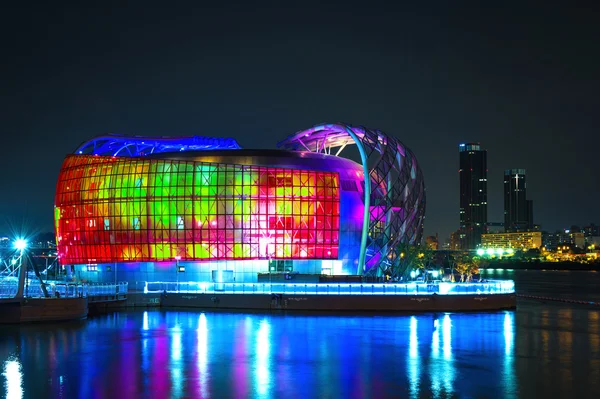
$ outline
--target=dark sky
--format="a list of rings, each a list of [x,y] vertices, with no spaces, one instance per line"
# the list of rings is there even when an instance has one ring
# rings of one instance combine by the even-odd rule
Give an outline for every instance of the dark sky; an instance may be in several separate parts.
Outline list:
[[[539,7],[540,2],[518,2],[514,8],[493,1],[494,7],[479,8],[452,1],[408,5],[368,2],[259,2],[243,1],[160,7],[144,2],[112,8],[53,3],[26,7],[6,6],[0,12],[1,69],[0,112],[2,184],[0,220],[6,225],[52,230],[54,186],[63,157],[88,138],[109,132],[136,135],[208,135],[233,137],[245,148],[275,148],[275,143],[292,133],[322,122],[344,122],[377,128],[396,136],[414,151],[422,167],[427,188],[426,234],[439,233],[442,240],[458,227],[458,143],[475,140],[488,150],[489,221],[502,221],[504,168],[527,168],[528,197],[534,201],[535,222],[550,230],[600,221],[599,149],[600,21],[598,9]]]

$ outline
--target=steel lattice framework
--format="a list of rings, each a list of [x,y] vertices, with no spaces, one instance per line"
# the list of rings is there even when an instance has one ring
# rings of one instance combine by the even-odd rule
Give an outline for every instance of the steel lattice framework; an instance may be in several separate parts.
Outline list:
[[[425,210],[425,188],[423,176],[413,153],[397,139],[378,130],[344,124],[320,124],[306,130],[297,132],[278,144],[278,147],[289,150],[319,152],[338,156],[347,145],[356,144],[360,153],[365,176],[370,176],[364,179],[364,216],[361,247],[357,273],[379,275],[388,270],[397,275],[405,271],[400,271],[402,244],[416,244],[421,242]]]
[[[338,174],[333,172],[309,171],[272,167],[158,159],[77,155],[70,155],[65,158],[59,175],[55,200],[55,227],[61,261],[68,264],[145,261],[253,259],[338,259],[340,188]]]
[[[231,138],[217,138],[201,136],[173,137],[120,136],[122,135],[109,134],[111,135],[98,136],[81,144],[74,153],[85,155],[116,156],[127,156],[132,157],[149,155],[156,153],[211,150],[218,150],[222,149],[233,150],[241,148],[235,140]]]

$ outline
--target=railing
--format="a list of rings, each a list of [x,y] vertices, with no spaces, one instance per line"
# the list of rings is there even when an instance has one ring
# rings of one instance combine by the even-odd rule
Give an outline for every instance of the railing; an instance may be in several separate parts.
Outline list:
[[[118,297],[126,295],[128,290],[128,282],[121,282],[114,284],[92,283],[77,283],[53,281],[47,281],[45,284],[47,292],[50,297],[87,297],[91,298],[98,297]],[[25,285],[23,293],[24,297],[35,298],[45,297],[39,280],[29,280],[28,284]],[[0,298],[14,298],[18,290],[18,281],[4,280],[0,282]]]
[[[112,296],[118,296],[127,294],[128,290],[128,282],[120,282],[115,284],[94,283],[86,285],[88,291],[87,296],[90,297],[103,296],[101,297]]]
[[[239,294],[295,294],[318,295],[430,295],[437,294],[441,295],[506,294],[514,293],[514,282],[509,280],[494,280],[485,282],[469,283],[423,283],[359,284],[346,283],[332,284],[326,283],[314,284],[256,283],[222,283],[200,282],[146,282],[144,292],[147,293],[168,292],[213,294],[214,293]]]
[[[18,280],[8,278],[10,279],[4,279],[0,280],[0,298],[10,298],[15,296],[18,290]]]

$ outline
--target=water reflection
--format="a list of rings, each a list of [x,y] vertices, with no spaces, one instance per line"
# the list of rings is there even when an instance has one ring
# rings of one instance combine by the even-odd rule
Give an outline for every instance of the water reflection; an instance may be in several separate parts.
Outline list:
[[[506,312],[504,316],[503,328],[504,344],[504,366],[503,370],[504,390],[504,397],[509,398],[516,397],[515,387],[514,368],[514,312]]]
[[[455,374],[452,356],[452,336],[451,332],[452,326],[451,318],[449,314],[445,314],[440,327],[439,319],[435,316],[432,336],[431,351],[431,359],[429,371],[431,382],[431,390],[434,397],[449,396],[453,395],[453,386]],[[442,332],[442,356],[440,357],[439,349],[440,345],[440,329]]]
[[[183,395],[183,369],[184,365],[182,361],[182,351],[183,347],[182,342],[182,327],[177,323],[170,331],[170,340],[171,344],[170,359],[170,371],[172,386],[172,394],[174,398],[181,398]]]
[[[6,399],[13,399],[23,398],[23,388],[22,384],[23,380],[22,369],[20,362],[14,359],[12,360],[7,360],[4,362],[3,375],[5,377]]]
[[[255,345],[256,361],[254,366],[255,378],[255,383],[257,391],[260,397],[264,397],[268,393],[271,378],[270,373],[270,325],[267,319],[260,320],[260,322],[256,337],[256,347]]]
[[[208,383],[207,375],[208,357],[208,328],[206,315],[203,313],[199,315],[197,331],[197,361],[196,359],[199,384],[197,391],[200,397],[205,398],[209,396],[207,387]]]
[[[418,345],[418,337],[417,326],[418,322],[415,316],[410,316],[409,337],[409,346],[407,366],[408,377],[410,388],[410,397],[414,398],[418,397],[419,388],[420,372]]]
[[[152,311],[124,313],[94,318],[79,324],[64,323],[53,326],[50,333],[48,326],[15,326],[1,329],[0,359],[2,366],[6,397],[134,397],[138,398],[233,397],[469,397],[512,397],[557,396],[586,397],[600,386],[599,312],[563,308],[529,309],[525,307],[517,313],[382,315],[377,316],[171,312]]]

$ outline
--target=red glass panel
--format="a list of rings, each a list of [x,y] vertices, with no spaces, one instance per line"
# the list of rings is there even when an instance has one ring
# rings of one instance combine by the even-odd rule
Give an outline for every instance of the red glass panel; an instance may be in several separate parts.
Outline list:
[[[189,260],[214,259],[336,259],[339,233],[339,178],[337,173],[194,162],[70,155],[65,160],[59,176],[55,198],[58,248],[63,264],[105,262],[173,260],[176,255]]]

